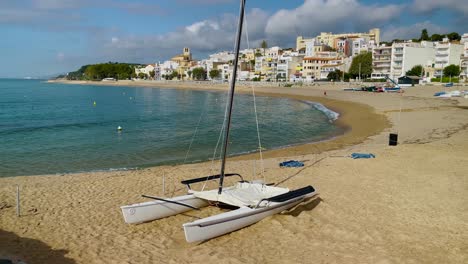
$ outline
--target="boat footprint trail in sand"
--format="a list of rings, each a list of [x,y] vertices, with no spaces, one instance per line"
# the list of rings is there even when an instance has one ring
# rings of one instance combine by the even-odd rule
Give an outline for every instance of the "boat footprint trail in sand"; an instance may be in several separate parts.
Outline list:
[[[237,70],[245,7],[245,0],[241,0],[241,4],[235,48],[234,66],[225,121],[224,141],[220,174],[182,181],[188,188],[188,195],[169,198],[148,197],[156,200],[121,207],[125,222],[132,224],[140,223],[160,219],[207,206],[211,203],[230,205],[239,208],[234,210],[183,224],[186,239],[189,243],[206,240],[232,232],[253,224],[267,217],[291,208],[304,201],[316,195],[316,191],[311,185],[291,191],[287,188],[275,187],[260,181],[249,182],[244,180],[241,175],[233,173],[225,174],[225,168],[230,129]],[[219,180],[219,189],[204,191],[195,191],[191,189],[191,184],[208,181],[210,180]],[[223,183],[224,177],[240,176],[240,181],[235,185],[224,188]]]

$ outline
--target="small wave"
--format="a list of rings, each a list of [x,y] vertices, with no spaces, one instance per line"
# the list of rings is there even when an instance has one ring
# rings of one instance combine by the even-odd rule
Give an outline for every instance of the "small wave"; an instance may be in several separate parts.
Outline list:
[[[333,111],[324,106],[323,104],[315,102],[307,101],[305,101],[306,103],[311,105],[316,109],[324,113],[328,118],[330,122],[332,122],[336,121],[339,117],[340,114]]]
[[[139,167],[119,167],[115,168],[111,168],[97,169],[83,170],[79,170],[67,172],[58,172],[54,174],[56,175],[69,175],[87,173],[93,173],[106,172],[125,171],[129,171],[138,170],[141,168]]]
[[[0,126],[0,134],[5,134],[5,135],[18,133],[38,131],[41,130],[46,130],[63,129],[72,127],[79,128],[86,128],[98,125],[106,125],[114,123],[112,121],[108,121],[106,122],[93,122],[71,123],[62,123],[47,125],[27,126],[19,127],[13,124],[9,124],[3,125]]]

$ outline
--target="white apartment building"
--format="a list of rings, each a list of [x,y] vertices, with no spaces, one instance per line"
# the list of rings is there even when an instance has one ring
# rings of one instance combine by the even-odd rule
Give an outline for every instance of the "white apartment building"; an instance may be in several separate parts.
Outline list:
[[[228,61],[234,60],[235,54],[231,52],[225,51],[221,52],[220,52],[210,55],[209,56],[209,60],[213,61],[214,62],[230,62]]]
[[[390,78],[394,78],[391,74],[392,49],[392,46],[387,46],[383,45],[378,47],[374,47],[372,54],[372,70],[371,79],[379,79],[387,77],[385,76],[390,76]]]
[[[161,66],[160,62],[156,63],[155,64],[154,71],[155,73],[154,80],[161,80]]]
[[[255,60],[255,64],[254,69],[257,74],[260,74],[262,71],[263,65],[266,63],[264,63],[266,59],[266,58],[262,56],[263,57],[257,57]]]
[[[179,65],[177,62],[171,61],[165,61],[164,63],[160,64],[160,74],[162,78],[165,75],[169,75],[171,74],[178,69]]]
[[[225,64],[221,64],[217,66],[218,71],[219,69],[220,74],[220,78],[223,80],[230,80],[230,77],[233,71],[233,66],[230,65],[226,63]]]
[[[422,41],[421,43],[414,43],[410,42],[402,43],[393,43],[392,47],[391,66],[391,72],[390,76],[392,79],[396,79],[400,77],[405,76],[407,71],[411,70],[414,66],[419,65],[426,66],[431,65],[435,55],[435,51],[433,42]]]
[[[292,76],[295,72],[296,74],[296,69],[303,59],[303,57],[295,54],[295,56],[294,56],[283,54],[278,58],[277,71],[278,80],[281,81],[289,81],[291,74]]]
[[[353,39],[349,39],[351,40],[349,44],[350,44],[350,53],[349,55],[354,57],[354,56],[358,55],[363,52],[368,52],[369,50],[369,46],[367,42],[364,38],[357,38]]]
[[[464,33],[462,37],[461,42],[464,46],[463,54],[461,56],[460,63],[460,67],[461,71],[460,76],[465,82],[468,81],[468,33]]]
[[[139,67],[135,68],[135,72],[138,76],[141,73],[146,74],[144,75],[150,76],[150,72],[153,71],[154,71],[155,67],[153,64],[150,64],[144,67]]]
[[[463,45],[449,42],[448,39],[444,39],[444,41],[438,42],[435,43],[435,54],[434,73],[434,77],[441,77],[443,74],[443,69],[449,65],[453,64],[460,65],[460,59],[464,49]]]
[[[268,58],[277,59],[280,54],[281,50],[281,48],[277,46],[273,47],[272,47],[265,50],[265,56]]]

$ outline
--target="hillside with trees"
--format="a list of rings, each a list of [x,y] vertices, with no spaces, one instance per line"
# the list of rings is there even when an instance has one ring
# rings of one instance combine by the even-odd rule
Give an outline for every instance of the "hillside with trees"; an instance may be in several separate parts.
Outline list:
[[[130,78],[135,75],[135,67],[142,65],[138,64],[120,63],[114,62],[108,62],[110,63],[105,63],[90,65],[86,65],[82,67],[76,71],[68,73],[67,77],[65,77],[69,80],[101,80],[105,78],[114,78],[117,80],[126,80]]]

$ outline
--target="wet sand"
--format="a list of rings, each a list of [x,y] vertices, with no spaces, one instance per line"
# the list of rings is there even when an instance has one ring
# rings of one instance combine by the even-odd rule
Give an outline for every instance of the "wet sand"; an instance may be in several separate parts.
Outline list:
[[[0,255],[17,255],[32,263],[313,263],[466,263],[468,259],[468,180],[467,176],[468,156],[468,99],[436,99],[430,96],[442,87],[413,87],[400,94],[349,92],[341,91],[341,85],[324,85],[309,87],[256,87],[257,94],[318,101],[341,114],[339,124],[348,127],[349,132],[332,140],[268,152],[264,161],[265,175],[259,174],[261,164],[256,154],[229,159],[227,171],[241,173],[246,179],[265,178],[267,182],[284,182],[280,186],[295,188],[311,184],[320,192],[319,198],[298,206],[290,211],[267,218],[256,224],[233,233],[198,244],[185,243],[182,224],[220,212],[219,208],[209,208],[139,225],[124,225],[119,206],[146,200],[139,195],[171,196],[186,193],[178,181],[218,172],[219,164],[205,163],[174,166],[163,166],[134,171],[118,171],[55,176],[57,175],[0,178]],[[305,162],[305,168],[280,169],[278,163],[287,159],[297,159]],[[15,185],[20,185],[22,194],[22,218],[15,217]],[[353,152],[369,152],[375,154],[377,158],[354,160],[346,156]],[[399,146],[388,146],[388,136],[390,132],[399,134]],[[165,195],[162,186],[163,175],[166,180]],[[249,87],[240,87],[241,92],[249,92]],[[210,89],[227,89],[222,86]]]

